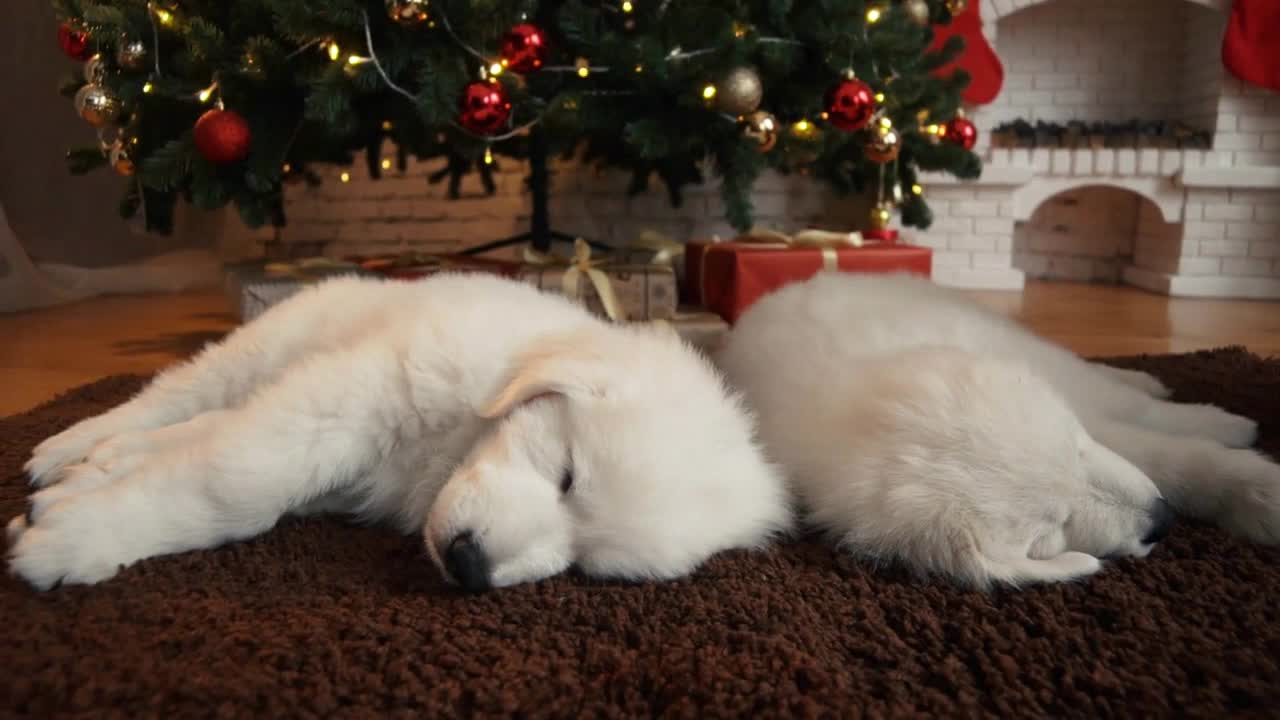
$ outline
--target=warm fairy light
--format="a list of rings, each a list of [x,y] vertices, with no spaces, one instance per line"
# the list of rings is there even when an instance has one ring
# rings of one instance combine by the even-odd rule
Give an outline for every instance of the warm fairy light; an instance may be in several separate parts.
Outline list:
[[[290,163],[285,163],[282,167],[283,173],[287,174],[292,171],[292,167]]]
[[[496,62],[489,65],[488,71],[491,76],[497,76],[501,74],[504,70],[504,64]]]
[[[157,8],[155,11],[156,19],[163,25],[171,25],[174,21],[174,17],[172,13],[163,8]]]
[[[745,37],[748,31],[748,26],[741,23],[735,23],[734,28],[734,33],[735,37],[740,38]]]
[[[492,153],[490,148],[486,147],[484,156],[483,160],[486,165],[492,165],[494,161]]]
[[[923,187],[918,184],[913,184],[911,188],[911,192],[915,195],[923,195]]]
[[[926,130],[929,134],[934,135],[942,135],[945,131],[943,127],[937,124],[931,124],[927,126]]]
[[[201,103],[207,103],[210,99],[218,86],[216,82],[199,92],[197,97]]]
[[[875,7],[868,9],[866,15],[866,19],[868,23],[875,23],[880,20],[883,14],[881,9]]]
[[[371,61],[369,58],[362,57],[355,55],[350,55],[347,61],[349,65],[353,66],[357,66]]]
[[[887,128],[891,128],[893,124],[891,119],[886,116],[880,119],[879,123],[882,127]]]
[[[643,71],[643,65],[641,64],[636,64],[634,70],[634,72],[638,73],[642,73]]]
[[[578,77],[587,78],[590,72],[589,62],[584,58],[578,58],[575,64],[577,69],[577,73]]]
[[[717,87],[713,84],[709,84],[704,87],[702,94],[703,98],[708,100],[712,99],[716,96],[717,92]]]
[[[154,86],[152,82],[148,81],[144,85],[142,89],[143,93],[150,94],[154,90]]]
[[[874,97],[877,103],[882,103],[885,101],[885,97],[884,93],[876,93]]]
[[[810,123],[806,120],[803,119],[795,123],[794,127],[796,131],[803,133],[808,131],[810,127]]]
[[[331,61],[337,62],[341,56],[341,47],[335,42],[327,44],[328,55]]]
[[[634,9],[633,3],[628,0],[624,0],[621,6],[622,11],[625,13],[631,13]]]
[[[340,176],[341,183],[349,183],[351,179],[350,173],[346,172],[342,172]]]
[[[381,127],[383,131],[391,131],[394,127],[393,123],[389,120],[383,120]]]
[[[381,167],[383,170],[387,170],[391,169],[392,165],[392,161],[389,159],[383,159],[381,162]]]

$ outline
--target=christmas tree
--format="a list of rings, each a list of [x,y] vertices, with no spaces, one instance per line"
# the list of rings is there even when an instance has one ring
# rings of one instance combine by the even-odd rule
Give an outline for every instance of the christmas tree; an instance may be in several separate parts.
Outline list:
[[[435,181],[449,179],[453,192],[470,172],[491,188],[493,163],[504,157],[530,160],[538,245],[546,243],[547,157],[560,155],[631,172],[636,193],[658,178],[678,205],[683,187],[719,175],[729,222],[743,230],[752,226],[751,186],[763,169],[808,173],[842,192],[878,192],[871,224],[883,226],[896,206],[905,225],[928,227],[931,217],[916,173],[935,169],[974,178],[981,170],[972,148],[976,131],[958,110],[969,76],[962,70],[939,72],[964,50],[959,36],[934,44],[934,29],[964,10],[964,0],[870,0],[795,2],[788,0],[557,0],[55,0],[62,49],[84,64],[62,89],[100,136],[98,145],[68,153],[73,173],[109,166],[128,178],[121,210],[127,217],[144,207],[149,228],[165,231],[180,198],[206,210],[234,204],[246,225],[284,224],[282,194],[290,181],[318,182],[313,164],[365,161],[372,176],[411,157],[441,162]]]

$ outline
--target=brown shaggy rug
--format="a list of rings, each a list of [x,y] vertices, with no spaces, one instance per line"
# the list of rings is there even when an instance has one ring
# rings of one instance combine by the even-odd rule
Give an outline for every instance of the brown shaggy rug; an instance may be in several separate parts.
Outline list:
[[[1087,583],[980,594],[915,580],[898,570],[872,569],[809,539],[791,542],[767,552],[722,555],[685,581],[646,585],[595,582],[571,576],[476,597],[459,594],[439,581],[412,537],[318,519],[287,522],[266,537],[212,551],[152,559],[95,588],[69,587],[38,595],[11,577],[0,579],[0,713],[36,717],[170,717],[651,716],[1056,716],[1271,716],[1280,712],[1280,551],[1237,542],[1216,529],[1183,523],[1147,560],[1116,562]],[[1179,401],[1213,401],[1263,422],[1262,448],[1280,452],[1280,362],[1228,349],[1187,355],[1118,359],[1115,364],[1152,371],[1176,389]],[[26,414],[0,420],[0,516],[23,512],[26,488],[19,467],[39,439],[118,402],[140,387],[142,377],[114,377],[86,386]]]

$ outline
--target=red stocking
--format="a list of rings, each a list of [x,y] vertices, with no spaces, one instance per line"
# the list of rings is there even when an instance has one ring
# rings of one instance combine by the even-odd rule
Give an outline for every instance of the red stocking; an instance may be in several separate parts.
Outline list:
[[[988,103],[995,99],[1003,85],[1004,71],[999,58],[982,33],[982,21],[979,8],[981,0],[969,0],[967,9],[953,18],[949,25],[934,26],[934,43],[931,50],[937,51],[951,35],[960,35],[965,41],[965,49],[956,61],[940,68],[935,73],[941,76],[949,75],[956,69],[964,69],[972,75],[972,81],[962,94],[966,103],[975,105]],[[1256,0],[1260,2],[1269,2],[1273,0]]]
[[[1276,0],[1235,0],[1228,23],[1222,50],[1222,58],[1225,66],[1233,75],[1253,85],[1280,91],[1280,3]]]

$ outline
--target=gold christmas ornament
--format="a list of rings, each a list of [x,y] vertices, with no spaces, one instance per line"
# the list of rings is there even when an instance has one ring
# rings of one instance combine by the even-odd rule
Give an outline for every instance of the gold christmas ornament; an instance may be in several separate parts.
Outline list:
[[[100,84],[104,78],[106,73],[105,63],[100,54],[95,54],[85,62],[83,69],[83,76],[86,82],[90,84]]]
[[[902,6],[904,11],[912,22],[920,26],[927,26],[930,22],[931,13],[927,0],[904,0]]]
[[[752,67],[742,66],[733,69],[720,80],[716,87],[715,101],[717,109],[723,112],[737,116],[742,116],[757,110],[763,98],[763,84],[759,75]]]
[[[765,111],[755,111],[743,120],[743,135],[755,141],[758,145],[758,152],[763,153],[770,151],[776,144],[778,140],[779,129],[777,120],[772,114]]]
[[[74,105],[77,112],[85,121],[95,128],[102,128],[114,122],[120,117],[123,107],[119,98],[106,88],[95,84],[83,86],[75,96]]]
[[[391,20],[399,24],[409,26],[422,24],[429,20],[428,0],[386,0],[386,10]]]
[[[877,123],[874,127],[872,140],[865,147],[865,155],[873,162],[882,164],[890,162],[897,158],[900,150],[901,141],[898,132],[892,127]]]
[[[948,10],[953,16],[962,14],[967,10],[968,4],[968,0],[947,0],[946,6]]]
[[[109,151],[109,162],[113,169],[119,174],[126,177],[133,176],[136,172],[136,166],[133,156],[134,143],[116,140]]]
[[[882,230],[888,227],[892,219],[892,207],[887,203],[880,203],[872,208],[869,219],[871,229],[876,230]]]
[[[142,70],[146,65],[148,54],[148,48],[142,40],[136,39],[131,39],[126,36],[121,36],[117,46],[116,60],[120,67],[132,71]]]

